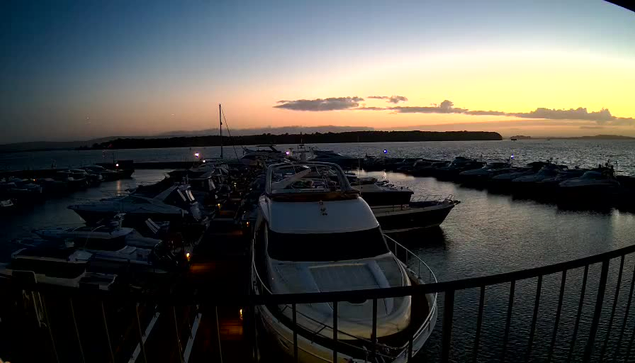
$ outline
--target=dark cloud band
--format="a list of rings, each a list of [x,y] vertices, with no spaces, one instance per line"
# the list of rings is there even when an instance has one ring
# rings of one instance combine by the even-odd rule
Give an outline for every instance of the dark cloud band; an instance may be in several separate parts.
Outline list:
[[[409,99],[404,96],[392,95],[394,96],[369,96],[366,98],[373,99],[381,99],[386,100],[390,103],[397,104],[401,102],[407,102],[408,100]]]
[[[407,106],[373,107],[360,106],[359,102],[364,101],[364,99],[356,96],[309,100],[279,101],[275,108],[280,108],[299,111],[322,111],[345,110],[388,111],[399,113],[450,114],[461,114],[477,116],[511,116],[520,118],[556,120],[575,120],[594,121],[601,124],[606,123],[623,126],[627,125],[635,126],[635,119],[613,116],[608,109],[590,112],[585,108],[580,107],[575,109],[560,109],[537,108],[533,111],[522,113],[513,113],[498,111],[471,110],[455,107],[452,101],[445,100],[439,104],[434,104],[430,106]],[[382,99],[394,104],[407,101],[405,96],[368,96],[369,99]]]
[[[278,101],[278,105],[274,106],[275,108],[279,108],[298,111],[330,111],[354,109],[359,107],[359,102],[363,101],[363,98],[355,96],[353,97],[343,97],[309,100],[303,99],[290,101],[286,100]]]

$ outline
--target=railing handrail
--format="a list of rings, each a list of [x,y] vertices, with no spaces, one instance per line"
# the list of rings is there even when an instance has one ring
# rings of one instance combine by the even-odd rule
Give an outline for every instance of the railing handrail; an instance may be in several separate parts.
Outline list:
[[[99,294],[108,298],[127,298],[139,301],[153,301],[176,305],[206,303],[218,305],[238,305],[243,306],[273,304],[311,303],[345,301],[362,298],[371,299],[435,293],[468,289],[533,278],[591,265],[635,252],[635,244],[622,248],[573,260],[521,270],[491,275],[419,285],[378,289],[368,289],[351,291],[287,294],[278,294],[266,296],[226,296],[213,291],[197,291],[197,294],[185,294],[164,293],[152,294],[133,292],[103,291],[92,289],[86,289],[40,284],[31,284],[20,286],[13,284],[13,288],[47,292],[58,292],[65,291],[70,295],[94,295]],[[0,285],[7,279],[0,278]]]

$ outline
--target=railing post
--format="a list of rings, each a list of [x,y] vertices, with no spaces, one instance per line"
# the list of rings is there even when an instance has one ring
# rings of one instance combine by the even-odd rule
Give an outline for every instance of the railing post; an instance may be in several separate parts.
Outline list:
[[[572,336],[572,340],[567,361],[571,361],[571,360],[575,346],[576,339],[582,312],[584,304],[584,299],[586,291],[586,283],[587,285],[589,267],[590,266],[586,265],[584,271],[582,284],[580,297],[576,319]]]
[[[252,333],[251,331],[252,343],[252,356],[255,361],[258,360],[259,354],[259,345],[257,333],[257,325],[256,308],[256,304],[251,304],[248,310],[250,318],[249,324],[251,327]]]
[[[371,339],[372,343],[371,358],[374,360],[376,356],[377,338],[377,298],[373,298],[372,311],[372,324]]]
[[[589,337],[586,345],[585,350],[583,361],[586,362],[590,362],[592,356],[595,339],[596,336],[600,318],[607,281],[608,271],[610,260],[606,260],[602,262],[602,267],[598,290],[596,301],[595,310],[592,322],[591,329],[589,333]]]
[[[538,278],[536,292],[534,310],[532,318],[531,326],[530,331],[528,348],[526,356],[526,361],[530,361],[531,353],[533,346],[533,342],[535,334],[537,319],[539,310],[541,293],[542,284],[543,276],[539,274]]]
[[[115,359],[112,347],[112,344],[109,331],[108,326],[105,309],[103,301],[101,301],[101,305],[102,315],[105,331],[107,340],[108,348],[111,360],[110,363],[115,363]]]
[[[292,309],[293,331],[293,352],[294,362],[298,362],[299,361],[298,352],[298,345],[297,328],[298,330],[297,323],[297,310],[296,303],[292,303]]]
[[[219,360],[221,363],[223,362],[222,345],[220,333],[220,325],[218,311],[218,306],[214,306],[215,313],[216,327],[217,342],[218,346]]]
[[[73,301],[72,297],[69,298],[69,303],[71,311],[71,316],[72,318],[75,331],[78,342],[79,350],[82,362],[86,362],[80,336],[76,319]]]
[[[333,305],[333,326],[332,324],[333,332],[333,339],[334,343],[333,350],[333,362],[337,362],[337,356],[338,334],[338,302],[334,300]]]
[[[43,303],[42,301],[47,328],[51,342],[56,362],[58,363],[60,362],[53,333],[52,334],[51,326],[49,318],[48,309],[46,300],[43,295],[39,295],[42,297]]]
[[[480,340],[480,336],[482,325],[484,305],[485,293],[485,287],[484,285],[480,287],[479,308],[477,318],[477,323],[474,343],[473,354],[473,362],[477,362],[479,342]]]
[[[631,305],[632,301],[633,290],[635,286],[635,266],[633,272],[631,279],[631,283],[629,291],[629,296],[627,304],[625,309],[625,313],[619,339],[618,339],[616,352],[614,355],[614,359],[619,351],[628,319]],[[624,360],[627,361],[628,357],[628,352],[630,349],[630,344],[627,353],[627,358]]]
[[[562,273],[560,290],[555,320],[553,333],[548,355],[547,362],[551,361],[553,354],[554,347],[557,339],[557,335],[559,324],[562,308],[564,294],[566,283],[567,270],[564,270]]]
[[[453,316],[454,300],[455,290],[450,290],[446,291],[444,300],[444,313],[442,333],[442,349],[441,362],[449,362],[450,354],[451,337],[453,321]]]
[[[608,326],[607,330],[607,334],[601,351],[600,357],[600,361],[602,361],[607,348],[608,342],[610,335],[615,315],[615,312],[618,301],[620,291],[623,272],[624,263],[625,259],[625,255],[621,256],[620,264],[613,302],[612,309]]]
[[[135,303],[135,311],[137,330],[139,340],[140,350],[144,362],[147,363],[147,358],[145,350],[145,344],[143,339],[143,335],[139,314],[139,303]]]
[[[177,318],[175,306],[171,306],[172,311],[173,321],[175,329],[175,336],[179,353],[179,361],[183,363],[183,351],[179,333],[178,321]]]
[[[510,327],[511,323],[511,318],[513,309],[513,305],[515,292],[515,285],[516,281],[514,279],[510,284],[510,288],[508,304],[508,308],[506,320],[505,330],[503,342],[503,350],[501,354],[501,361],[504,362],[506,353]]]

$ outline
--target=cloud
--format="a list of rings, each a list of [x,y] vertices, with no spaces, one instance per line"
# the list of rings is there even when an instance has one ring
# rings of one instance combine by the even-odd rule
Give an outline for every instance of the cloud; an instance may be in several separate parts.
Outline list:
[[[292,101],[279,101],[275,108],[280,108],[299,111],[321,111],[344,110],[387,111],[408,114],[416,113],[433,114],[462,114],[476,116],[510,116],[518,118],[550,120],[569,120],[588,121],[615,126],[635,126],[635,118],[614,117],[608,109],[604,109],[589,112],[586,108],[581,107],[568,109],[560,109],[538,108],[529,112],[507,112],[492,110],[469,110],[464,108],[454,107],[453,101],[445,100],[439,104],[433,104],[429,106],[402,106],[380,107],[368,107],[364,104],[360,105],[364,98],[356,97],[344,97],[308,100],[303,99]],[[369,99],[381,99],[394,104],[407,101],[405,96],[368,96]]]
[[[326,111],[345,110],[354,109],[359,107],[359,103],[365,99],[355,96],[353,97],[342,97],[308,100],[304,99],[298,100],[284,100],[278,101],[278,105],[274,106],[274,108],[279,108],[298,111]]]
[[[586,108],[578,107],[580,108],[567,110],[565,109],[560,110],[556,109],[538,108],[536,110],[526,113],[509,113],[508,115],[524,118],[557,119],[576,120],[587,120],[601,122],[611,121],[616,119],[616,117],[612,116],[608,109],[604,109],[594,112],[588,112]]]
[[[464,113],[469,110],[460,108],[455,108],[453,102],[448,100],[444,100],[441,104],[426,107],[408,106],[399,106],[388,108],[391,110],[393,110],[399,113],[441,113],[445,114],[452,113]]]
[[[383,99],[390,103],[397,104],[400,102],[407,102],[408,98],[404,96],[392,95],[394,96],[369,96],[366,98],[373,99]]]
[[[603,129],[606,127],[602,126],[581,126],[578,128],[583,129]]]
[[[470,110],[463,112],[464,114],[480,116],[488,116],[486,115],[493,116],[505,116],[508,114],[507,113],[499,111],[477,111]]]

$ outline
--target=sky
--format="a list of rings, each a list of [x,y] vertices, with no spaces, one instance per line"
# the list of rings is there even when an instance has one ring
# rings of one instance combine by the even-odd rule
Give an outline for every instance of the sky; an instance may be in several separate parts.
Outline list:
[[[133,136],[215,128],[218,123],[218,103],[222,103],[228,125],[234,129],[298,126],[346,126],[387,130],[474,130],[497,131],[504,135],[571,136],[606,134],[635,135],[635,13],[612,4],[596,0],[510,1],[243,1],[197,0],[180,1],[4,0],[0,4],[0,143],[80,140],[119,135]]]

